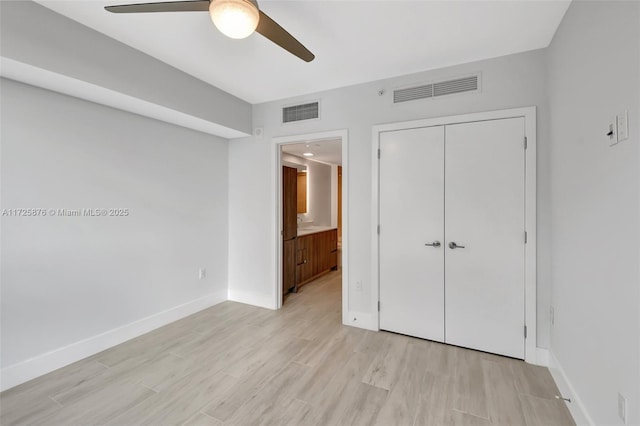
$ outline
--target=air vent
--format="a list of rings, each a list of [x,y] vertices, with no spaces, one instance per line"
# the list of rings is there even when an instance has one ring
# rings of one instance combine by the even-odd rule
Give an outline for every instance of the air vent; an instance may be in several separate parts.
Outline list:
[[[472,91],[476,91],[478,88],[478,77],[479,76],[475,75],[470,77],[436,83],[434,85],[434,96],[439,96],[457,93]]]
[[[398,90],[394,91],[394,103],[409,101],[419,99],[429,98],[433,96],[433,84],[428,84],[421,86]]]
[[[394,91],[393,102],[397,103],[421,99],[424,99],[465,92],[473,92],[479,90],[479,74],[471,76],[438,82],[407,88],[399,89]]]
[[[283,123],[287,123],[300,121],[305,120],[315,119],[319,118],[319,101],[310,103],[286,107],[282,108],[283,116]]]

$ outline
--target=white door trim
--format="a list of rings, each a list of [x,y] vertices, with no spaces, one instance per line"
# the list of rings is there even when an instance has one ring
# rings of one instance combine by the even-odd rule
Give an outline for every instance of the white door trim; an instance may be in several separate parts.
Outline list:
[[[273,137],[272,140],[275,157],[274,169],[275,179],[275,221],[274,226],[276,246],[276,284],[274,306],[279,310],[282,306],[282,240],[281,236],[282,226],[282,192],[281,145],[341,138],[342,142],[342,266],[342,311],[343,323],[345,323],[348,312],[348,291],[349,287],[348,262],[349,233],[348,178],[349,174],[348,157],[348,129],[338,130],[298,135]]]
[[[534,364],[539,364],[545,361],[537,359],[537,305],[536,248],[537,244],[536,217],[536,148],[537,144],[536,125],[536,106],[482,112],[377,125],[372,127],[372,175],[371,236],[372,286],[371,311],[377,313],[379,330],[379,314],[378,310],[379,294],[379,242],[378,235],[379,213],[379,172],[378,151],[381,132],[444,125],[520,117],[525,117],[525,136],[527,140],[527,145],[525,171],[525,203],[525,223],[528,239],[525,248],[525,319],[527,330],[527,337],[525,341],[525,361]]]

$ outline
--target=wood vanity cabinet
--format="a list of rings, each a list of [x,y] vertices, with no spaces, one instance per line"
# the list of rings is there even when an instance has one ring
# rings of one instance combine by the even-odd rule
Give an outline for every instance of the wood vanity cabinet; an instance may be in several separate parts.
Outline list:
[[[330,250],[329,255],[328,266],[332,269],[338,269],[338,230],[337,229],[329,231],[329,244]]]
[[[297,169],[283,166],[282,180],[283,188],[282,194],[283,210],[283,229],[282,233],[283,243],[283,254],[282,258],[283,262],[282,279],[283,296],[296,286],[296,246],[297,224],[296,204],[297,192]]]
[[[316,244],[318,249],[317,254],[316,262],[314,266],[315,268],[315,273],[318,274],[326,270],[331,269],[330,255],[332,251],[331,244],[331,230],[326,232],[316,234]]]
[[[308,235],[297,237],[296,256],[296,264],[297,272],[296,281],[297,287],[310,280],[315,274],[313,261],[315,257],[314,234]]]
[[[297,234],[297,170],[294,168],[283,166],[282,182],[283,186],[282,196],[283,208],[283,240],[287,240],[294,239]]]
[[[283,267],[282,271],[283,277],[283,296],[296,286],[296,240],[294,239],[283,241]]]
[[[296,260],[297,268],[297,287],[301,286],[323,274],[333,269],[337,269],[337,229],[330,230],[301,236],[297,238]]]

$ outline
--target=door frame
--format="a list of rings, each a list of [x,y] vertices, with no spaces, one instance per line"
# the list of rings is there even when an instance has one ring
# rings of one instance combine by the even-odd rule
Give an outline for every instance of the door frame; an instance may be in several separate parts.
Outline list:
[[[525,324],[527,331],[527,335],[525,339],[525,361],[534,364],[545,364],[544,355],[538,357],[537,344],[537,264],[536,249],[537,245],[536,216],[536,149],[537,145],[536,124],[536,106],[473,113],[384,124],[373,126],[372,131],[372,199],[371,236],[372,246],[371,257],[372,269],[371,274],[373,282],[372,289],[371,312],[377,312],[377,329],[380,330],[379,296],[380,294],[379,259],[379,161],[380,133],[391,131],[493,120],[523,117],[525,121],[525,135],[527,142],[527,148],[525,158],[525,228],[527,235],[527,242],[525,246]]]
[[[275,152],[275,161],[276,191],[274,192],[275,214],[276,266],[276,285],[274,306],[279,310],[282,306],[282,253],[283,247],[281,231],[283,226],[282,217],[282,156],[281,147],[284,145],[309,142],[315,142],[332,139],[341,139],[342,143],[342,236],[341,260],[342,270],[342,316],[344,324],[348,311],[348,253],[349,241],[348,224],[349,220],[348,211],[348,177],[349,173],[348,160],[348,129],[337,130],[278,137],[272,137],[273,148]]]

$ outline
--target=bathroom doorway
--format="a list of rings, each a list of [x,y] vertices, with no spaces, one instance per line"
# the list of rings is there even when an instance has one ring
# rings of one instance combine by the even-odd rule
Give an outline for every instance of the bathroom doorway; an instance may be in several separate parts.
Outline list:
[[[347,131],[337,131],[274,139],[276,149],[278,182],[276,188],[277,228],[277,306],[281,307],[297,297],[299,293],[312,290],[314,285],[321,286],[327,283],[339,281],[343,302],[341,311],[345,312],[347,266],[347,229],[347,192]]]

